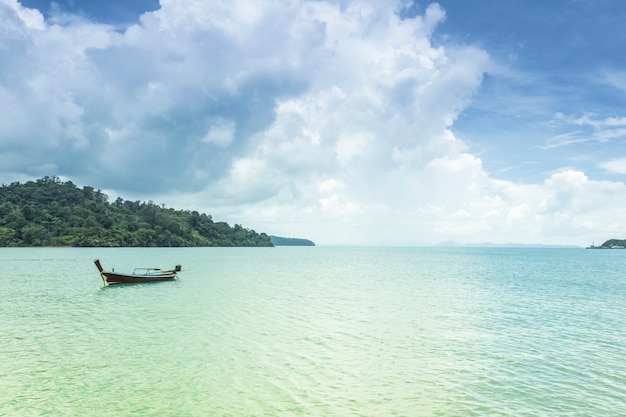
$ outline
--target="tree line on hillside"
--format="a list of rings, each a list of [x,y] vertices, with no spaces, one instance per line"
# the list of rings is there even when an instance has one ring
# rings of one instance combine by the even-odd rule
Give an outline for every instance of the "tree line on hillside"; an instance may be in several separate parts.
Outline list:
[[[622,247],[626,248],[626,240],[616,239],[610,239],[605,242],[600,246],[595,248],[607,248],[618,247]]]
[[[250,230],[237,224],[232,227],[224,222],[214,222],[210,215],[193,211],[175,210],[149,202],[129,201],[118,198],[110,204],[106,195],[90,186],[78,187],[70,181],[63,182],[56,177],[45,177],[34,181],[23,183],[16,182],[0,186],[0,246],[9,247],[44,246],[96,247],[156,247],[239,246],[258,247],[273,246],[268,235]]]

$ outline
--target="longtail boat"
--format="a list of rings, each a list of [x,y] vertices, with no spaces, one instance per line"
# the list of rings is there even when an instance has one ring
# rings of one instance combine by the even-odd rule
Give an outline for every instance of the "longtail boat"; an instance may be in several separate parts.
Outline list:
[[[105,271],[100,262],[99,259],[95,259],[94,262],[100,273],[101,278],[105,284],[136,283],[163,281],[173,280],[177,278],[177,272],[181,272],[181,265],[176,265],[173,270],[164,270],[157,268],[135,268],[132,274],[129,274],[112,271]]]

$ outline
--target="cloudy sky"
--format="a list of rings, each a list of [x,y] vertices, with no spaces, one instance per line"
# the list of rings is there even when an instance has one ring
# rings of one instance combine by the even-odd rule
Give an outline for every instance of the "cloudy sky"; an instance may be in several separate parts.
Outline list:
[[[436,2],[401,0],[160,0],[0,0],[0,184],[52,176],[101,189],[113,200],[118,196],[213,214],[214,219],[281,236],[310,238],[319,244],[435,244],[441,241],[588,245],[626,236],[626,4],[621,0],[443,0]]]

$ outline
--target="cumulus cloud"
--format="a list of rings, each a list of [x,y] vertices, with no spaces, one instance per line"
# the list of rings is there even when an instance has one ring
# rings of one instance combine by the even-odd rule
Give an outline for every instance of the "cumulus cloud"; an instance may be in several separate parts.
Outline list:
[[[122,29],[70,15],[53,16],[46,20],[36,11],[22,7],[16,0],[0,0],[0,103],[4,117],[0,119],[0,177],[7,182],[31,176],[58,175],[129,198],[150,199],[173,207],[202,210],[224,220],[276,234],[308,237],[323,243],[422,243],[444,240],[536,241],[545,239],[549,229],[551,241],[571,241],[574,232],[587,237],[599,227],[599,211],[583,202],[592,195],[599,204],[620,194],[623,183],[595,183],[576,170],[554,174],[544,184],[522,185],[492,178],[472,150],[454,135],[453,125],[479,88],[490,56],[475,46],[434,44],[431,37],[447,14],[435,2],[421,11],[411,2],[349,1],[162,1],[160,9],[142,15],[139,23]],[[618,132],[625,125],[621,117],[603,120],[604,132]],[[567,233],[554,233],[553,222],[570,225]],[[590,118],[578,122],[590,126]]]

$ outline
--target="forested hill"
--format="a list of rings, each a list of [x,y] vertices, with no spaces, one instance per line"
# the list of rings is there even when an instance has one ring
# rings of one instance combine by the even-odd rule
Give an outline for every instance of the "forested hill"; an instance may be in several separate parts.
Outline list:
[[[45,177],[39,180],[22,183],[16,182],[0,186],[0,246],[36,246],[159,247],[176,246],[180,247],[199,246],[273,246],[268,235],[244,228],[240,225],[231,226],[223,222],[214,222],[211,216],[193,211],[185,211],[162,207],[151,202],[128,201],[119,198],[110,204],[106,195],[90,186],[79,188],[70,181],[64,183],[55,177]]]
[[[622,248],[626,248],[626,240],[622,239],[610,239],[605,242],[600,246],[595,248],[615,248],[617,247]]]

